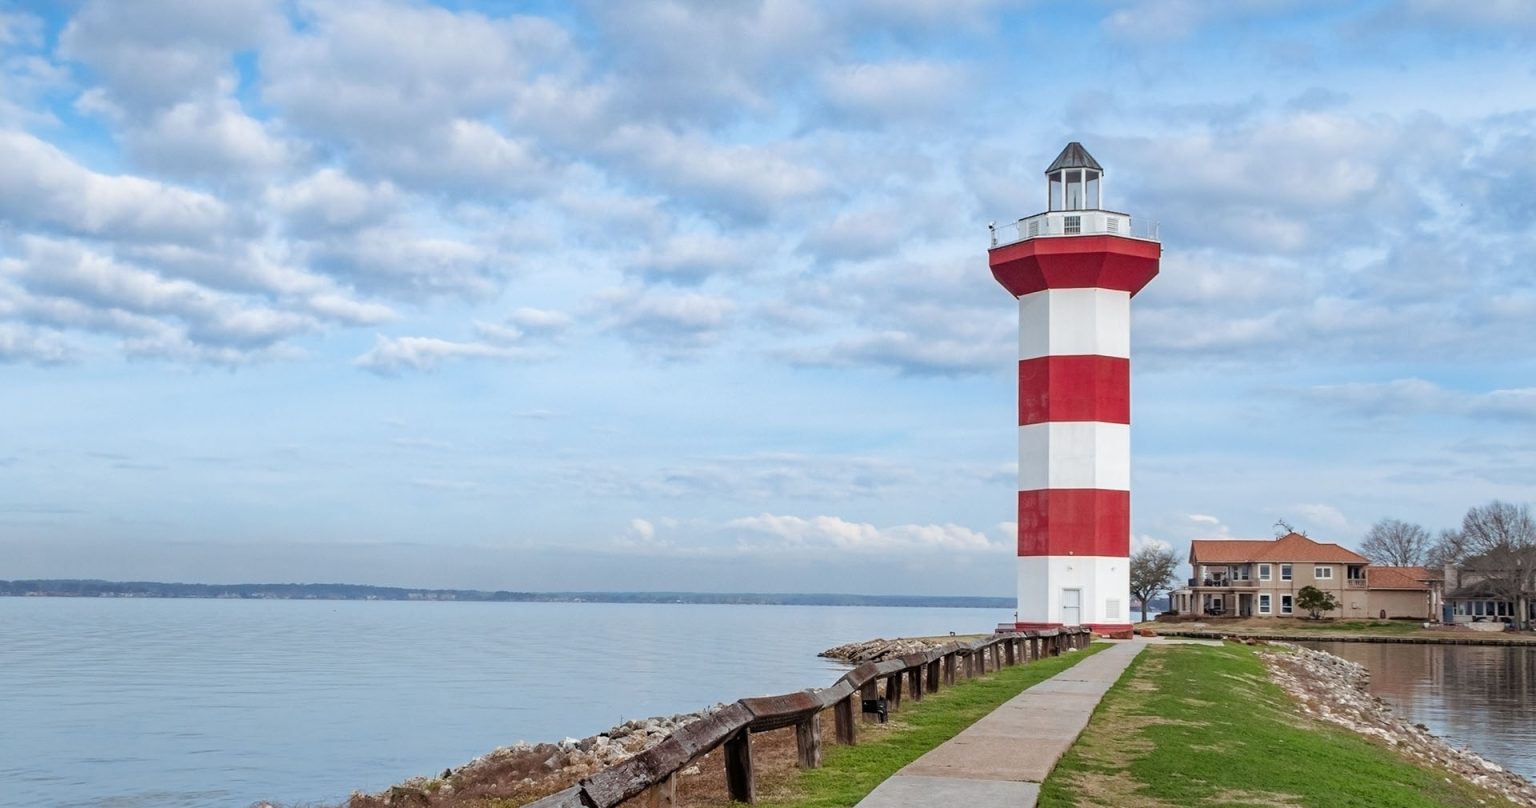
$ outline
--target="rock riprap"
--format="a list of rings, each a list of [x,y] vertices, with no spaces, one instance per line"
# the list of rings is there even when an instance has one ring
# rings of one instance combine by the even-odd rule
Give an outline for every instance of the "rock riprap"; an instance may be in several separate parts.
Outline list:
[[[867,662],[875,662],[916,652],[924,652],[949,642],[952,638],[935,639],[925,638],[908,638],[884,639],[879,638],[870,640],[840,645],[821,652],[818,656],[853,664],[861,664]]]
[[[1411,725],[1394,713],[1389,705],[1368,692],[1369,672],[1365,667],[1331,654],[1286,643],[1271,643],[1278,651],[1261,651],[1260,656],[1266,662],[1273,680],[1296,699],[1306,714],[1376,739],[1420,762],[1452,771],[1473,783],[1520,805],[1536,807],[1536,785],[1467,749],[1459,749],[1432,734],[1423,725]]]
[[[348,808],[373,808],[377,806],[429,806],[461,804],[479,798],[530,796],[558,791],[597,771],[620,762],[656,745],[676,730],[724,707],[718,704],[699,712],[627,721],[597,735],[581,739],[567,738],[555,743],[530,743],[523,741],[493,751],[434,777],[417,777],[375,794],[356,793],[347,801]]]

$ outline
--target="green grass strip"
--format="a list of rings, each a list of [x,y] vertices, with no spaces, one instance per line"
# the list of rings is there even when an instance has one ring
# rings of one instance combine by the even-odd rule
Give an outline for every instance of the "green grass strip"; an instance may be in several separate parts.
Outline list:
[[[1385,746],[1354,733],[1300,716],[1289,696],[1270,681],[1260,659],[1250,647],[1232,644],[1217,647],[1186,645],[1149,646],[1101,702],[1088,728],[1043,785],[1039,805],[1315,806],[1319,808],[1433,808],[1441,806],[1507,806],[1512,804],[1444,772],[1412,764]]]
[[[904,766],[948,740],[1025,689],[1063,671],[1108,646],[1096,642],[1087,649],[1005,669],[978,680],[963,681],[936,694],[927,694],[921,702],[904,699],[900,710],[891,714],[890,723],[883,727],[860,723],[858,746],[826,745],[823,768],[795,772],[785,790],[794,796],[786,798],[770,796],[757,804],[771,808],[849,808]]]

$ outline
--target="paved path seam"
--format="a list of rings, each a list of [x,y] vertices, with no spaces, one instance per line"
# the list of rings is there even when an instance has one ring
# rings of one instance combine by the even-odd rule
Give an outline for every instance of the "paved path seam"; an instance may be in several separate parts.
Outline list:
[[[1145,640],[1118,642],[1058,674],[1027,689],[945,742],[903,768],[858,803],[857,808],[906,808],[929,805],[964,805],[970,808],[993,806],[1034,808],[1041,783],[1086,726],[1100,700],[1145,646]]]

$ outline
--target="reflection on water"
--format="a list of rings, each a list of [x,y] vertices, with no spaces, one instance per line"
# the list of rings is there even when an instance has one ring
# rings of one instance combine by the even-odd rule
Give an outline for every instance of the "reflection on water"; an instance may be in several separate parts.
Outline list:
[[[1536,701],[1536,647],[1516,647],[1314,642],[1305,644],[1366,666],[1371,672],[1370,691],[1390,704],[1397,713],[1412,723],[1422,723],[1435,734],[1458,746],[1468,747],[1529,779],[1536,780]]]

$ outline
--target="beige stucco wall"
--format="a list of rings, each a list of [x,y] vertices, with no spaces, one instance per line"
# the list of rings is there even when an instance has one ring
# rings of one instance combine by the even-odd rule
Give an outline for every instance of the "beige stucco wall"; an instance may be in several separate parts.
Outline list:
[[[1397,617],[1425,620],[1431,617],[1427,612],[1428,596],[1425,591],[1397,590],[1375,590],[1370,592],[1370,616],[1375,617],[1379,616],[1381,610],[1385,610],[1388,618]]]

